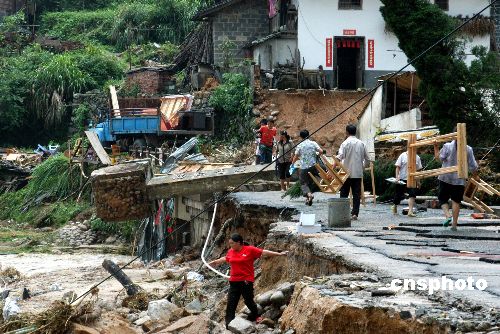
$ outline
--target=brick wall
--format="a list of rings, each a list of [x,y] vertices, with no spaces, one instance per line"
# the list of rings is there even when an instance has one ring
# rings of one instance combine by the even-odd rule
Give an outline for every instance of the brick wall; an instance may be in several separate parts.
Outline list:
[[[496,46],[498,51],[500,51],[500,2],[497,2],[492,6],[491,15],[495,20],[495,28]]]
[[[269,25],[267,0],[246,0],[224,9],[218,13],[213,18],[213,33],[214,55],[214,63],[221,66],[223,62],[223,53],[221,47],[223,42],[227,40],[235,43],[236,47],[231,50],[235,60],[242,60],[245,56],[242,47],[249,42],[269,34]]]
[[[172,79],[171,75],[167,72],[163,71],[152,71],[145,70],[129,73],[127,74],[126,83],[127,88],[131,88],[135,85],[139,86],[142,93],[151,95],[155,95],[166,92],[167,86]]]

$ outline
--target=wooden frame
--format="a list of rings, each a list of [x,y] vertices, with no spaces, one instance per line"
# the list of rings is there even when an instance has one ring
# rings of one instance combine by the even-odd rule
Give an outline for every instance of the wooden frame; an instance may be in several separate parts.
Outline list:
[[[373,200],[373,205],[376,205],[376,200],[377,196],[376,196],[374,172],[374,166],[373,162],[370,162],[370,166],[364,169],[367,171],[370,171],[371,180],[372,188],[372,194],[365,194],[364,187],[364,183],[362,178],[361,187],[361,201],[362,205],[366,205],[366,199],[368,199],[372,198]]]
[[[332,164],[323,156],[320,157],[326,168],[326,171],[318,164],[314,165],[319,173],[320,179],[309,172],[309,175],[313,181],[319,188],[321,192],[335,194],[338,192],[343,185],[345,181],[349,176],[349,172],[340,161],[340,160],[333,156],[336,165],[335,169]]]
[[[408,143],[408,175],[407,186],[410,188],[416,188],[418,179],[426,178],[454,172],[458,172],[458,177],[464,179],[468,177],[467,147],[466,134],[466,123],[457,123],[457,132],[439,136],[432,138],[419,141],[416,140],[416,134],[411,134]],[[453,166],[418,172],[416,169],[416,151],[418,147],[438,145],[438,143],[451,141],[449,140],[457,140],[457,165]]]
[[[471,204],[476,209],[480,212],[494,214],[494,210],[492,209],[482,201],[482,197],[486,194],[493,196],[493,195],[500,196],[500,192],[487,183],[481,179],[477,179],[471,178],[466,185],[464,193],[464,201]],[[476,195],[477,193],[481,193],[478,198]]]

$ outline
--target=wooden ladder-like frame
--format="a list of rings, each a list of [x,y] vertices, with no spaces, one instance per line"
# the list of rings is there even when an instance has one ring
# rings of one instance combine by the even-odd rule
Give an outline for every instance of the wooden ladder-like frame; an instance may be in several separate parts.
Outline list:
[[[449,173],[458,172],[458,178],[467,179],[468,175],[467,147],[466,134],[466,123],[457,123],[457,132],[439,136],[433,138],[417,141],[416,134],[411,134],[408,141],[408,177],[407,184],[408,188],[417,188],[417,179],[427,178]],[[444,167],[436,169],[418,172],[416,165],[417,148],[425,146],[433,146],[441,142],[447,142],[451,140],[457,140],[457,166]]]
[[[464,201],[469,203],[474,206],[474,208],[481,212],[493,214],[494,210],[492,209],[482,201],[482,197],[486,194],[493,196],[493,195],[500,196],[500,192],[487,183],[481,179],[477,179],[471,178],[466,185],[464,193]],[[480,193],[479,197],[476,196],[476,193]]]
[[[336,167],[334,168],[332,164],[323,156],[321,156],[321,159],[327,170],[324,170],[319,164],[315,164],[316,169],[319,173],[320,179],[309,172],[309,175],[314,182],[319,188],[321,192],[335,194],[339,191],[350,174],[348,170],[344,166],[339,159],[334,156],[333,158],[335,161]]]

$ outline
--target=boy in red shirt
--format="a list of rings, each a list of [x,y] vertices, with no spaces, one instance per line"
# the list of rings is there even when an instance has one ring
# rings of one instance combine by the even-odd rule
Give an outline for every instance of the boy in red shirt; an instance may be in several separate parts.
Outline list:
[[[245,304],[249,309],[251,313],[248,318],[249,321],[253,321],[260,322],[260,318],[258,314],[257,306],[253,299],[254,295],[253,284],[255,279],[254,274],[254,261],[262,256],[285,256],[289,253],[286,251],[280,253],[262,249],[244,244],[242,236],[238,234],[233,234],[229,241],[230,248],[226,256],[216,260],[210,261],[209,266],[218,265],[226,262],[231,265],[229,281],[230,285],[226,310],[226,315],[225,320],[227,329],[229,324],[235,317],[235,313],[240,297],[243,296]]]
[[[264,121],[258,131],[261,135],[261,139],[259,145],[261,157],[261,164],[267,164],[272,162],[273,149],[274,145],[274,139],[277,134],[277,130],[274,125],[274,121],[271,115],[267,121],[266,125]]]

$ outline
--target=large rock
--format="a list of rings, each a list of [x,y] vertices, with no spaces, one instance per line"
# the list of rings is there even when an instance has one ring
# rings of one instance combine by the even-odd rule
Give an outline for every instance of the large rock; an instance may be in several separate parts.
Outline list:
[[[214,327],[211,323],[210,319],[204,313],[199,315],[193,315],[186,317],[180,319],[175,322],[164,329],[155,333],[159,334],[196,334],[207,333],[211,332],[210,327]],[[217,332],[212,331],[213,333]]]
[[[83,325],[74,323],[73,326],[73,334],[98,334],[101,333],[97,330]]]
[[[256,297],[256,303],[257,303],[264,307],[270,304],[271,302],[271,297],[275,291],[276,290],[270,290]]]
[[[376,307],[371,303],[360,298],[344,298],[319,294],[319,290],[302,283],[297,283],[289,305],[285,310],[281,318],[281,331],[285,331],[293,327],[296,334],[319,334],[342,333],[373,334],[405,334],[422,333],[443,334],[449,332],[448,328],[437,323],[426,324],[413,319],[404,320],[396,313],[392,312],[386,307]]]
[[[198,314],[202,312],[203,310],[203,308],[201,302],[197,299],[195,299],[185,306],[185,309],[188,313],[193,314]]]
[[[279,290],[278,290],[271,295],[270,300],[273,305],[281,306],[281,305],[285,304],[285,296],[283,292]]]
[[[173,317],[179,310],[179,307],[169,301],[165,299],[160,300],[152,301],[148,304],[148,309],[147,313],[151,320],[156,321],[169,322]]]
[[[237,317],[231,321],[228,326],[228,328],[232,333],[239,334],[251,334],[255,329],[255,325],[251,322],[240,317]]]

